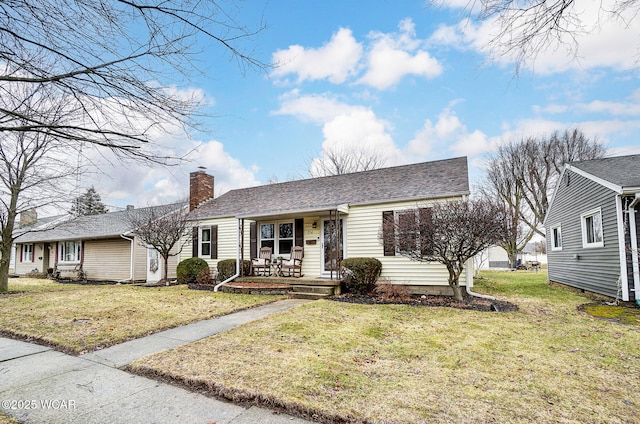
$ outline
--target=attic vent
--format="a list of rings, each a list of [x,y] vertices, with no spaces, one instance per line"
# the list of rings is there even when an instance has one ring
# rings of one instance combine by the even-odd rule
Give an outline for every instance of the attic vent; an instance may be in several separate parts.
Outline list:
[[[569,186],[570,184],[570,173],[567,172],[565,175],[565,178],[566,186]]]

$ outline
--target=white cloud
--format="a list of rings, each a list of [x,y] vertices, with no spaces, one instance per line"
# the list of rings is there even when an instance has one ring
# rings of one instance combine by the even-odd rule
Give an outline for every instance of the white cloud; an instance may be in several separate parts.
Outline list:
[[[477,130],[470,132],[452,109],[446,108],[440,114],[435,124],[429,119],[426,120],[422,128],[417,132],[415,136],[407,145],[405,150],[408,157],[420,158],[426,160],[431,152],[435,150],[447,150],[456,155],[463,156],[475,156],[490,151],[493,147],[491,142],[485,134]]]
[[[432,79],[442,73],[442,68],[438,61],[426,51],[420,48],[424,43],[416,38],[415,26],[411,19],[405,19],[399,23],[400,32],[386,34],[378,32],[369,33],[369,37],[372,41],[372,46],[367,55],[367,72],[356,83],[369,85],[380,90],[384,90],[397,84],[405,75],[414,75]]]
[[[362,55],[362,45],[355,40],[350,29],[342,28],[334,34],[329,42],[317,49],[303,47],[299,45],[293,45],[285,50],[277,50],[272,56],[272,60],[277,66],[271,74],[275,79],[280,79],[290,74],[297,74],[297,83],[307,80],[315,80],[328,79],[331,83],[341,84],[349,77],[356,73],[356,68]]]
[[[294,116],[304,122],[311,122],[317,124],[322,124],[342,114],[349,113],[354,110],[365,109],[366,107],[349,105],[342,102],[330,95],[324,94],[302,95],[298,89],[294,89],[280,96],[281,107],[272,113],[276,115],[289,115]]]
[[[607,11],[616,10],[616,0],[606,0],[602,2],[594,2],[590,0],[577,0],[570,5],[568,10],[575,12],[576,19],[565,21],[568,31],[563,33],[558,43],[536,37],[529,44],[545,46],[533,54],[527,55],[523,63],[524,68],[532,69],[542,74],[551,74],[573,70],[582,71],[602,67],[623,71],[637,68],[638,48],[637,35],[640,31],[640,20],[634,18],[636,8],[632,7],[615,16]],[[483,54],[499,63],[510,64],[515,61],[517,52],[502,51],[499,43],[490,45],[491,41],[497,38],[501,42],[507,42],[517,35],[517,31],[501,34],[498,20],[494,17],[477,23],[470,20],[463,20],[456,25],[440,27],[430,41],[459,47],[461,43]],[[459,0],[441,2],[454,8],[465,7]],[[518,28],[517,22],[513,27]]]

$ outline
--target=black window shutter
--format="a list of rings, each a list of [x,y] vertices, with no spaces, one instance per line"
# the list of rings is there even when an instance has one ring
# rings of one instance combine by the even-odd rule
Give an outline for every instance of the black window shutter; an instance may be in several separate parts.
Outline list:
[[[294,245],[297,246],[304,247],[304,219],[300,218],[301,219],[295,219],[294,228],[295,236],[295,240]]]
[[[421,254],[424,256],[428,256],[433,254],[433,232],[431,227],[432,213],[432,208],[419,208],[419,216],[420,222],[419,226],[420,232],[420,244]]]
[[[250,223],[250,258],[257,258],[258,255],[257,250],[257,221],[256,223],[255,221]]]
[[[210,254],[211,259],[218,259],[218,225],[214,225],[210,227],[211,231],[210,230],[211,238],[211,250],[210,248],[211,256]]]
[[[199,227],[193,227],[192,230],[192,257],[198,257],[198,245]]]
[[[384,256],[395,256],[394,229],[395,228],[394,221],[394,215],[393,211],[384,211],[382,214],[382,224],[383,246]]]

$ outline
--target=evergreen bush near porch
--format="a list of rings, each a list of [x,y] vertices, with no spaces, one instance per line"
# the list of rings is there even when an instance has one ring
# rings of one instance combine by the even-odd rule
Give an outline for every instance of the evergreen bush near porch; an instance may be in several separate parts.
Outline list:
[[[180,262],[177,267],[176,273],[178,282],[182,284],[193,284],[197,282],[198,276],[204,273],[209,274],[210,270],[209,266],[205,260],[200,258],[189,258]]]
[[[217,268],[218,270],[218,280],[222,282],[231,277],[236,273],[236,259],[226,259],[218,262]],[[243,275],[250,275],[251,269],[251,260],[243,260]]]
[[[345,281],[346,290],[353,293],[364,294],[372,292],[375,288],[376,282],[381,273],[382,263],[376,258],[365,258],[348,258],[341,261],[341,269],[346,268],[351,274],[349,279]]]

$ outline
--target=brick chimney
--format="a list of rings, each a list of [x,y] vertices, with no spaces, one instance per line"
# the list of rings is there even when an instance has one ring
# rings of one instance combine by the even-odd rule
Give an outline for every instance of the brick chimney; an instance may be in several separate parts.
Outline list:
[[[204,170],[200,170],[195,172],[190,173],[190,193],[189,200],[190,211],[192,211],[202,203],[214,197],[214,177],[209,175]]]
[[[27,226],[35,224],[37,220],[37,213],[35,209],[32,209],[21,212],[19,218],[19,226]]]

